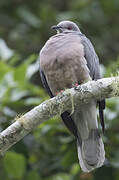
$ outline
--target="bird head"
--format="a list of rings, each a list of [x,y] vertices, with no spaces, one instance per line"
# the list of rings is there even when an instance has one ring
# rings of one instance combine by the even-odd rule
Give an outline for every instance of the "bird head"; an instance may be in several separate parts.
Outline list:
[[[62,33],[68,31],[80,31],[79,27],[73,22],[71,21],[61,21],[60,23],[51,27],[51,29],[58,31],[56,32],[58,33]]]

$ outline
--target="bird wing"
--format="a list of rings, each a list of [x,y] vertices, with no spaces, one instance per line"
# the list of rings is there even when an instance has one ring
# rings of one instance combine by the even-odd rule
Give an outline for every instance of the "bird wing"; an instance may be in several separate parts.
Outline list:
[[[40,71],[40,74],[42,83],[44,87],[48,94],[51,98],[54,97],[50,89],[48,84],[44,73],[42,69],[40,68],[39,67]]]
[[[80,33],[80,37],[83,45],[84,47],[85,58],[87,62],[87,65],[90,71],[90,75],[93,80],[96,80],[101,78],[100,74],[99,59],[96,53],[92,44],[88,38],[83,34]],[[104,120],[104,115],[103,111],[105,108],[105,99],[101,101],[98,101],[99,109],[99,113],[100,121],[102,128],[103,134],[104,132],[105,127]]]
[[[85,35],[81,34],[80,35],[81,41],[84,47],[84,55],[87,62],[87,65],[90,71],[90,75],[93,80],[101,79],[100,78],[100,73],[99,60],[97,55],[91,42],[90,41]]]

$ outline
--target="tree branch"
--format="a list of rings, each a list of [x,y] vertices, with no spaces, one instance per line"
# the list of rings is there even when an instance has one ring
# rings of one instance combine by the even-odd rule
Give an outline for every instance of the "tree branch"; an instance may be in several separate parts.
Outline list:
[[[117,96],[119,96],[119,76],[110,78],[105,78],[95,81],[91,81],[84,84],[78,86],[78,87],[65,90],[63,93],[61,93],[57,96],[49,100],[45,101],[41,104],[25,114],[21,117],[17,119],[16,120],[15,122],[2,132],[0,134],[0,153],[1,155],[5,153],[10,147],[21,139],[30,132],[34,128],[39,124],[42,123],[47,120],[56,115],[60,115],[62,113],[67,110],[72,111],[75,106],[80,106],[85,103],[87,103],[93,98],[97,100],[101,100],[105,98],[109,98]]]

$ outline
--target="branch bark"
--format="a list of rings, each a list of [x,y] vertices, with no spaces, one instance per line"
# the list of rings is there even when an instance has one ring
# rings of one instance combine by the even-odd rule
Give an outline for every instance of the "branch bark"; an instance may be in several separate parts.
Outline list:
[[[15,122],[2,132],[0,134],[0,154],[2,155],[13,145],[29,133],[33,128],[37,127],[38,124],[42,123],[47,120],[56,115],[60,115],[62,113],[67,110],[72,111],[77,105],[80,106],[85,103],[87,103],[93,98],[97,100],[101,100],[105,98],[109,98],[117,96],[119,96],[119,76],[110,78],[105,78],[95,81],[90,81],[77,87],[65,90],[63,93],[61,93],[57,96],[44,102],[27,113],[21,117],[17,119],[16,120]]]

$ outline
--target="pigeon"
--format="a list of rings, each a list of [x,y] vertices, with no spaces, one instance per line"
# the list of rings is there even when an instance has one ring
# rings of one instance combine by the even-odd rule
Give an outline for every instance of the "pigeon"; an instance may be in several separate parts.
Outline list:
[[[100,79],[100,74],[99,59],[90,40],[81,32],[78,26],[74,22],[70,21],[62,21],[58,24],[51,27],[57,32],[54,36],[50,37],[43,47],[40,52],[39,58],[40,64],[40,73],[42,82],[44,87],[51,98],[57,95],[61,91],[72,87],[77,84],[82,84],[88,81]],[[93,98],[90,102],[79,107],[78,106],[74,108],[74,111],[71,115],[71,111],[67,111],[61,114],[61,117],[64,123],[69,130],[76,138],[79,163],[81,168],[85,172],[89,172],[103,165],[105,160],[105,154],[104,145],[102,140],[101,133],[99,130],[97,118],[97,112],[96,107],[98,103],[99,107],[99,115],[103,133],[105,128],[104,123],[104,118],[103,111],[105,108],[105,100],[99,101],[98,102]]]

